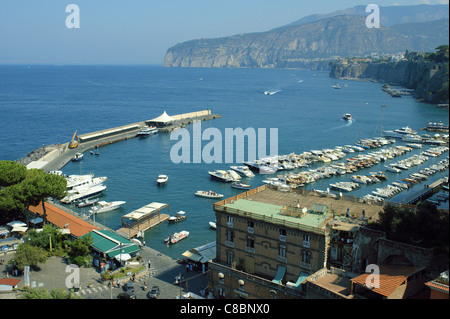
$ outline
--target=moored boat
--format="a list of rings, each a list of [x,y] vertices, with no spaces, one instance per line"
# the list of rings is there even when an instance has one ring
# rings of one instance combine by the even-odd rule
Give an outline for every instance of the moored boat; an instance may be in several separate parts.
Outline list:
[[[166,184],[168,181],[168,176],[166,175],[159,175],[156,181],[157,184],[160,185]]]
[[[84,157],[83,153],[77,153],[72,157],[71,161],[77,162],[75,161],[81,161]]]
[[[184,211],[180,211],[176,213],[175,216],[170,216],[168,220],[172,223],[181,221],[186,220],[186,216]]]
[[[91,210],[88,211],[91,213],[95,213],[95,214],[108,212],[119,208],[124,204],[127,202],[123,201],[115,201],[109,202],[103,201],[99,201],[96,207],[95,205]]]
[[[195,196],[209,198],[222,198],[224,195],[216,193],[217,192],[211,191],[204,191],[200,190],[195,193]]]
[[[247,189],[251,188],[251,185],[247,184],[244,182],[235,182],[233,183],[232,183],[231,187],[238,189]]]
[[[189,236],[189,232],[184,230],[183,231],[176,233],[172,235],[168,235],[170,236],[166,238],[165,241],[168,244],[174,244],[181,240],[186,238]]]

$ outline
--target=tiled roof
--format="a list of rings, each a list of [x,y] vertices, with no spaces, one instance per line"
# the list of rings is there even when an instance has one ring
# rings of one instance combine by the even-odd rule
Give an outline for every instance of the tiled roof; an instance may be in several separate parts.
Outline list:
[[[99,228],[92,225],[52,205],[46,202],[45,204],[47,217],[47,221],[60,228],[64,228],[69,229],[71,234],[77,237],[80,237],[93,230],[94,229],[99,230]],[[29,211],[42,217],[43,213],[42,204],[35,206],[30,206]]]
[[[15,287],[20,281],[20,279],[7,278],[5,279],[0,279],[0,285],[6,285]]]
[[[448,293],[449,293],[449,285],[448,285],[433,281],[431,281],[424,284],[430,287],[430,288],[434,288],[445,291]]]
[[[376,293],[386,297],[390,296],[393,292],[405,282],[409,276],[423,269],[419,267],[407,266],[380,266],[379,287],[377,288],[375,287],[371,290]],[[357,283],[365,286],[367,277],[374,274],[366,273],[351,279],[353,283]]]

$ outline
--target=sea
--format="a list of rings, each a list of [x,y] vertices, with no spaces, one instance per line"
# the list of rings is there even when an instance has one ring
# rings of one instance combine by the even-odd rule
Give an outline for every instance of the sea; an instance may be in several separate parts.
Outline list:
[[[0,73],[0,160],[18,160],[40,146],[69,142],[75,132],[82,134],[156,118],[165,111],[170,115],[174,115],[208,109],[222,117],[200,123],[202,132],[210,127],[221,131],[224,140],[226,128],[266,129],[267,154],[269,155],[270,129],[277,128],[278,151],[280,155],[353,144],[360,139],[381,136],[381,130],[390,130],[408,126],[423,134],[427,121],[448,123],[449,110],[419,102],[410,96],[394,98],[381,90],[383,83],[332,79],[328,72],[286,69],[165,68],[158,66],[119,66],[1,65]],[[69,162],[62,170],[64,174],[93,174],[107,177],[106,189],[99,199],[109,201],[125,200],[126,204],[120,209],[96,216],[96,221],[113,229],[121,228],[121,216],[152,202],[167,203],[170,216],[179,211],[186,212],[187,220],[173,224],[165,222],[145,232],[145,241],[147,245],[173,258],[180,258],[183,252],[216,240],[216,232],[210,228],[209,222],[216,220],[213,208],[214,200],[193,196],[197,190],[212,190],[228,198],[241,192],[227,184],[211,180],[208,171],[227,169],[233,163],[225,163],[225,153],[220,163],[173,163],[170,152],[178,140],[169,133],[159,133],[145,138],[135,138],[101,147],[98,156],[86,153],[83,162]],[[386,172],[388,181],[362,187],[348,194],[361,197],[378,187],[382,187],[448,157],[447,153],[400,174]],[[320,180],[303,188],[326,190],[330,183],[350,180],[349,175]],[[448,174],[448,170],[438,174],[391,199],[397,201],[423,188],[425,184]],[[188,238],[168,247],[164,241],[167,235],[186,229],[190,234]],[[258,175],[245,181],[255,187],[263,185],[262,181],[271,175]],[[168,174],[169,180],[166,186],[157,186],[156,179],[159,174]],[[395,161],[417,154],[431,146],[426,146],[421,150],[415,150],[391,161]],[[384,171],[384,163],[359,172]],[[68,208],[88,217],[89,211],[70,205]],[[342,119],[344,113],[351,113],[355,121],[347,122]],[[193,125],[189,123],[185,128],[193,139]],[[210,141],[204,140],[201,146],[205,147]],[[332,88],[337,82],[342,89]],[[277,92],[267,96],[266,91]]]

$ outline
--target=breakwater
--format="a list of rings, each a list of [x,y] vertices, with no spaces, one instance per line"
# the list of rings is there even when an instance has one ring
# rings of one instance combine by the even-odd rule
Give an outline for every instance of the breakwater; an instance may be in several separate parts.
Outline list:
[[[73,157],[77,153],[81,153],[107,145],[126,140],[131,138],[135,138],[137,134],[142,128],[150,126],[156,126],[159,132],[167,133],[191,123],[195,121],[204,121],[218,118],[222,115],[212,114],[210,109],[200,111],[169,116],[164,112],[162,116],[152,119],[98,131],[75,136],[75,140],[78,142],[78,146],[74,148],[69,148],[70,142],[40,148],[32,152],[24,159],[18,160],[29,168],[35,168],[42,169],[47,172],[58,170],[65,166]]]

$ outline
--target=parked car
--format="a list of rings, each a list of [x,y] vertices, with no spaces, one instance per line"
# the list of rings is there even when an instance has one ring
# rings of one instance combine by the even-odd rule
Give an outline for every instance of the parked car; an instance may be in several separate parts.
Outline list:
[[[130,281],[126,283],[123,287],[124,291],[129,292],[134,292],[134,286],[132,282]]]
[[[123,292],[118,295],[118,299],[137,299],[134,293],[127,292]]]
[[[151,290],[149,291],[147,296],[149,297],[147,298],[156,299],[160,294],[160,290],[158,286],[153,286]]]

